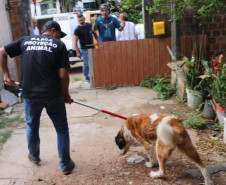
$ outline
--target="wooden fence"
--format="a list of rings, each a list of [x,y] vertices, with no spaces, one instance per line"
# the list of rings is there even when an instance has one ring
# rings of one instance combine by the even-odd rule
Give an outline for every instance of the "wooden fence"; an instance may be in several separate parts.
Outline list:
[[[89,60],[91,83],[91,87],[107,87],[115,85],[120,86],[133,85],[137,85],[144,79],[148,76],[151,77],[155,77],[158,75],[163,75],[166,73],[170,74],[170,70],[166,64],[172,60],[167,49],[167,46],[171,47],[171,38],[151,38],[153,39],[148,39],[128,41],[123,41],[107,42],[99,43],[99,47],[95,49],[89,51]],[[191,37],[184,37],[181,44],[183,49],[182,54],[188,49],[186,43],[190,43]]]

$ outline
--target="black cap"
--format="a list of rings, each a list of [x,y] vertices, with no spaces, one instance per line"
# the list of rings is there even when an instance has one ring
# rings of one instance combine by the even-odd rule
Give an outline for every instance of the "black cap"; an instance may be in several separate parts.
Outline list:
[[[100,9],[100,10],[105,9],[111,10],[110,9],[110,8],[108,4],[106,2],[105,4],[101,4]]]
[[[50,29],[55,28],[55,30],[59,30],[61,33],[61,38],[65,37],[67,34],[61,31],[60,25],[55,21],[50,21],[46,22],[43,26],[42,31],[42,33],[46,31],[47,30],[52,30]]]

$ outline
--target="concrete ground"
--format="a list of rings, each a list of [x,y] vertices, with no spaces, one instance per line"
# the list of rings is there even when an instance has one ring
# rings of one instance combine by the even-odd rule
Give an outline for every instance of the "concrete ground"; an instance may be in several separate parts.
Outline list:
[[[59,161],[57,151],[56,134],[51,121],[44,110],[41,119],[40,135],[41,141],[41,165],[36,166],[29,161],[27,157],[28,154],[26,140],[26,123],[20,124],[14,131],[12,137],[8,140],[0,154],[0,185],[7,185],[36,184],[71,184],[86,184],[93,184],[97,185],[102,184],[134,184],[138,185],[143,184],[198,184],[203,182],[203,178],[194,178],[184,175],[183,171],[197,167],[193,164],[182,155],[178,154],[173,155],[172,159],[167,164],[167,174],[166,178],[160,179],[153,179],[148,176],[150,169],[144,165],[144,161],[138,164],[130,164],[125,160],[132,155],[137,154],[147,159],[141,147],[133,148],[129,153],[122,157],[118,156],[117,152],[117,148],[114,142],[114,138],[125,120],[105,114],[77,104],[66,104],[70,132],[71,152],[71,158],[76,162],[76,167],[72,174],[68,176],[64,176],[61,171],[58,164]],[[157,99],[157,95],[155,91],[146,88],[138,87],[123,87],[108,91],[105,89],[93,89],[89,87],[89,84],[81,81],[77,81],[70,84],[70,90],[72,98],[87,104],[120,114],[127,117],[137,113],[153,113],[157,112],[176,113],[186,114],[187,109],[185,105],[180,105],[173,100],[168,100],[164,101]],[[81,72],[81,68],[70,69],[70,78],[79,77],[83,76]],[[14,107],[14,114],[19,114],[23,116],[23,105],[19,104]],[[196,132],[188,130],[194,143],[198,142],[199,138]],[[218,179],[217,184],[222,184]],[[225,177],[225,172],[221,176]],[[159,168],[153,168],[154,171]]]

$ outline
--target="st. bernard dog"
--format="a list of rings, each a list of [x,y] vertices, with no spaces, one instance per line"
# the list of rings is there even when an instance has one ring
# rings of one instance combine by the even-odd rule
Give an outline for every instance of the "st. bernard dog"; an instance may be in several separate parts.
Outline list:
[[[149,161],[146,165],[149,167],[152,167],[159,164],[159,171],[151,171],[149,175],[153,178],[161,178],[164,174],[165,170],[164,166],[170,156],[176,147],[182,152],[197,165],[201,171],[205,181],[205,185],[211,185],[213,184],[207,171],[200,158],[200,157],[192,143],[190,137],[188,133],[181,122],[181,120],[176,117],[172,115],[166,114],[143,114],[129,117],[125,122],[115,138],[115,141],[119,148],[119,153],[122,155],[126,154],[132,144],[140,144],[145,148]]]

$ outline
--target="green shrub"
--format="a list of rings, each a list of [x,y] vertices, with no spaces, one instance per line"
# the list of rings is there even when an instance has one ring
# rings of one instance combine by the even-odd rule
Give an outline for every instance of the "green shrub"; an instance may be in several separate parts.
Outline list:
[[[173,87],[172,86],[170,82],[170,79],[166,73],[162,78],[159,74],[155,79],[153,78],[147,77],[147,78],[141,81],[140,85],[141,87],[145,87],[153,89],[157,91],[158,93],[158,97],[162,99],[167,99],[171,97],[174,93],[175,92]]]
[[[195,129],[201,129],[205,128],[205,120],[202,118],[203,114],[199,112],[191,112],[186,114],[187,116],[187,120],[183,121],[183,124],[187,125]]]

